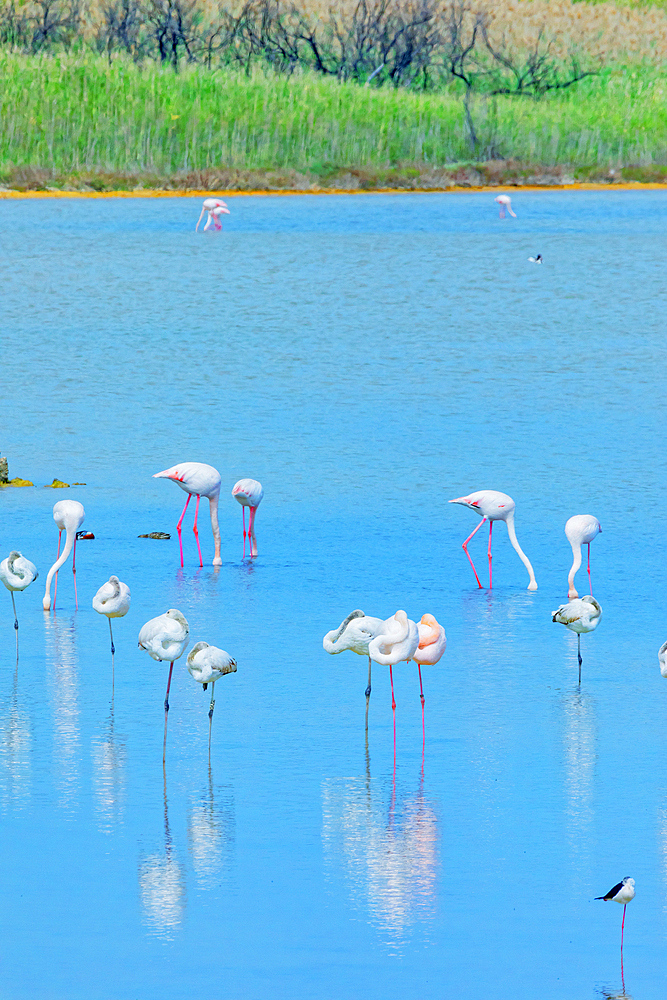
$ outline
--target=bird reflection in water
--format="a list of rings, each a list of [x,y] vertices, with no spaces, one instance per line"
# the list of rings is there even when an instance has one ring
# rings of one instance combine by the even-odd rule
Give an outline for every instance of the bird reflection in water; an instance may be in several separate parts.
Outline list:
[[[167,940],[172,939],[184,916],[186,898],[183,870],[175,851],[169,826],[166,770],[164,776],[164,830],[165,844],[163,852],[153,854],[141,860],[139,866],[139,888],[143,912],[144,922],[151,932]]]
[[[605,1000],[633,1000],[633,997],[625,991],[624,985],[620,987],[599,987],[596,991],[597,995]]]
[[[54,743],[55,783],[58,794],[58,804],[62,809],[76,806],[76,797],[79,785],[79,747],[78,662],[73,618],[59,618],[54,612],[53,616],[45,617],[48,675],[54,714]]]
[[[200,889],[211,889],[218,885],[229,873],[231,857],[234,842],[235,826],[233,802],[229,793],[220,800],[221,790],[214,788],[211,768],[209,764],[207,785],[191,809],[188,827],[188,839],[197,883]]]
[[[124,740],[116,735],[114,721],[114,705],[112,697],[109,715],[105,729],[93,744],[92,752],[93,768],[93,784],[96,800],[96,810],[101,831],[107,833],[111,833],[122,817],[125,792],[125,767],[126,749]]]
[[[10,807],[15,809],[26,804],[30,796],[31,774],[31,741],[30,720],[28,714],[18,706],[18,662],[14,674],[11,700],[0,715],[0,801],[3,811]]]
[[[432,918],[436,908],[436,885],[438,865],[438,832],[436,814],[425,796],[423,765],[416,792],[399,791],[393,781],[390,786],[370,776],[370,763],[368,759],[366,777],[327,779],[323,785],[323,840],[326,863],[331,872],[343,869],[354,900],[363,900],[373,923],[387,935],[389,944],[395,949],[405,941],[411,928]]]
[[[584,860],[588,858],[589,833],[593,819],[593,785],[596,755],[596,743],[594,702],[587,692],[577,689],[568,693],[563,700],[564,720],[565,788],[567,799],[568,837],[570,845],[570,854],[575,870],[582,870]]]

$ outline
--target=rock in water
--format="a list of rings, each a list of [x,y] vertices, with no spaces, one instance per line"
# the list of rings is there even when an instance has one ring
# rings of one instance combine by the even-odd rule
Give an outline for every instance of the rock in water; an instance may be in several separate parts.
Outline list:
[[[144,538],[159,539],[159,540],[166,539],[170,539],[170,534],[163,532],[153,532],[136,536],[140,538]]]

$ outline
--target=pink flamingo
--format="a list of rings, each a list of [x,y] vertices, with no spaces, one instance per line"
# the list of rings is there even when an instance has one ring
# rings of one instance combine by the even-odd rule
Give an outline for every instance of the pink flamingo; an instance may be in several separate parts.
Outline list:
[[[76,583],[75,555],[76,549],[76,532],[85,519],[84,507],[80,502],[71,500],[62,500],[55,504],[53,510],[53,518],[59,530],[59,537],[57,555],[57,559],[48,572],[43,603],[43,609],[47,611],[51,608],[50,588],[54,573],[56,577],[54,593],[53,609],[55,610],[57,591],[58,570],[64,563],[73,549],[73,573],[76,607],[78,611],[78,599]],[[66,542],[62,555],[60,555],[61,536],[64,529],[66,533]]]
[[[492,563],[491,546],[493,521],[502,520],[506,523],[510,542],[529,572],[530,581],[527,589],[531,591],[537,590],[537,584],[531,563],[523,552],[518,542],[514,526],[514,517],[515,503],[511,497],[501,492],[488,490],[482,490],[448,502],[464,505],[482,516],[482,521],[467,538],[462,545],[473,570],[478,586],[482,586],[467,548],[468,543],[483,524],[489,520],[489,530],[488,556],[489,564],[489,589],[492,589]]]
[[[208,219],[203,231],[206,231],[214,225],[216,230],[222,230],[222,225],[220,219],[220,214],[231,214],[226,204],[222,199],[216,198],[208,198],[204,200],[201,212],[196,227],[195,231],[198,232],[198,227],[205,212],[208,212]]]
[[[257,508],[263,497],[263,490],[261,485],[258,481],[251,479],[242,479],[235,484],[232,491],[232,496],[243,506],[243,537],[244,541],[243,558],[245,558],[246,532],[245,521],[245,508],[249,506],[249,525],[247,535],[251,550],[251,558],[257,556],[256,537],[254,531],[254,522]]]
[[[423,737],[425,742],[424,699],[422,682],[421,665],[434,665],[439,662],[446,649],[447,641],[444,627],[439,624],[433,615],[425,613],[417,625],[419,636],[419,643],[412,658],[418,665],[420,685],[420,694],[422,709]]]
[[[493,200],[500,205],[499,217],[504,220],[505,216],[505,208],[513,218],[517,217],[511,207],[511,198],[507,195],[499,195]]]
[[[221,481],[220,473],[210,465],[194,462],[185,462],[153,475],[153,478],[164,478],[172,480],[182,489],[189,494],[177,526],[180,550],[181,567],[184,566],[181,528],[184,516],[192,495],[197,497],[193,531],[195,535],[200,561],[200,567],[203,567],[197,524],[200,496],[206,496],[209,500],[211,522],[215,545],[214,566],[222,566],[220,554],[220,533],[218,521],[218,506]]]
[[[568,519],[565,526],[565,533],[573,551],[573,563],[568,576],[568,598],[575,598],[579,596],[574,584],[574,578],[581,565],[582,558],[581,549],[584,543],[588,548],[588,563],[589,593],[592,593],[590,567],[590,543],[601,530],[600,522],[592,515],[575,515]]]

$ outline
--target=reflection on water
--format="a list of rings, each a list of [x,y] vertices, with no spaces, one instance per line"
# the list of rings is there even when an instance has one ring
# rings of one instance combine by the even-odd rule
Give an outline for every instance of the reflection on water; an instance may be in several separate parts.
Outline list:
[[[588,858],[588,849],[590,829],[593,818],[593,785],[596,755],[596,741],[594,707],[593,698],[585,691],[577,689],[566,695],[563,701],[564,720],[565,786],[567,801],[566,811],[571,860],[576,871],[581,871],[584,860]]]
[[[229,870],[234,838],[235,827],[233,801],[230,796],[222,801],[216,801],[210,765],[208,782],[197,801],[192,805],[188,825],[188,839],[198,886],[203,889],[214,888]],[[220,797],[220,788],[215,792]]]
[[[372,922],[388,935],[389,943],[396,946],[404,942],[411,926],[434,916],[436,907],[437,849],[438,835],[436,814],[425,797],[422,775],[416,792],[406,793],[368,776],[356,778],[326,779],[323,784],[323,840],[326,862],[331,872],[339,870],[342,862],[353,898],[366,906]]]
[[[95,793],[97,815],[100,821],[99,825],[102,832],[111,833],[114,826],[120,822],[123,810],[126,778],[124,769],[126,753],[125,741],[116,735],[114,725],[114,709],[112,700],[109,717],[104,731],[100,738],[93,742],[92,752],[93,770],[93,785]]]
[[[601,986],[596,991],[597,995],[605,1000],[633,1000],[633,998],[630,994],[626,992],[624,987]]]
[[[164,849],[140,860],[138,873],[139,887],[144,922],[151,932],[167,940],[172,939],[184,916],[186,899],[184,874],[173,845],[168,816],[166,772],[164,778]]]
[[[54,780],[58,795],[58,805],[63,808],[75,806],[77,793],[79,789],[79,748],[78,655],[75,640],[76,635],[73,618],[59,618],[55,615],[45,615],[47,664],[47,671],[54,716]]]
[[[25,805],[28,801],[30,796],[31,768],[31,736],[29,715],[18,704],[18,665],[14,674],[13,688],[11,700],[6,708],[4,706],[0,716],[0,802],[4,812],[9,807],[15,809]]]

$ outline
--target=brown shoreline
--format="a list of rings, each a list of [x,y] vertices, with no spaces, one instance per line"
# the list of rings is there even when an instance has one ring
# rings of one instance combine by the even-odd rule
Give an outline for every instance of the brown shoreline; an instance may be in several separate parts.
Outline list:
[[[161,198],[223,196],[228,198],[247,196],[291,196],[331,194],[343,195],[438,193],[478,193],[534,191],[616,191],[667,190],[667,183],[638,182],[620,183],[586,183],[535,185],[450,186],[439,188],[376,188],[362,189],[326,188],[255,190],[189,190],[141,189],[129,191],[90,192],[53,190],[40,191],[0,190],[0,200],[42,198]]]

